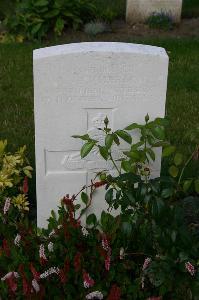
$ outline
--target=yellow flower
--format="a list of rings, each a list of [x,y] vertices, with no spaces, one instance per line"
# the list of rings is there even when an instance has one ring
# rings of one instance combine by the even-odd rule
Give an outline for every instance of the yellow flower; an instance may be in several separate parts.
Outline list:
[[[7,187],[11,187],[13,186],[12,181],[11,177],[10,179],[9,176],[7,174],[2,171],[0,171],[0,190],[3,190]]]
[[[22,194],[20,194],[17,196],[12,198],[12,202],[15,207],[16,207],[21,211],[29,211],[29,203],[27,199],[26,195]]]
[[[6,155],[3,159],[3,168],[7,169],[11,169],[15,167],[16,165],[24,163],[23,162],[23,161],[20,155]]]

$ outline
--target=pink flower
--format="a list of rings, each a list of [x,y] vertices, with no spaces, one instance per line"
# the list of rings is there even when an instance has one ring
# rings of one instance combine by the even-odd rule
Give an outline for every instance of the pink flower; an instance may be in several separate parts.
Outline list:
[[[142,269],[143,271],[147,269],[149,266],[151,262],[151,258],[146,258],[143,265]]]
[[[90,300],[91,299],[97,299],[102,300],[103,298],[103,294],[102,293],[98,291],[96,291],[89,293],[86,297],[86,299]]]
[[[95,283],[93,279],[91,278],[89,274],[84,271],[83,274],[83,280],[84,282],[83,283],[85,288],[89,288],[93,286]]]
[[[189,262],[186,262],[185,265],[186,270],[190,273],[191,276],[194,276],[195,274],[195,269],[193,265]]]
[[[145,286],[145,278],[146,277],[142,276],[141,281],[141,286],[143,290]]]
[[[7,279],[12,278],[10,277],[19,278],[19,274],[16,272],[10,272],[8,273],[3,277],[2,276],[1,281],[5,281]]]
[[[40,261],[42,265],[45,264],[45,263],[47,260],[45,253],[45,249],[43,244],[40,245],[39,253]]]
[[[102,238],[102,246],[104,250],[109,251],[109,249],[110,249],[108,240],[105,234],[104,234]]]
[[[105,260],[105,268],[108,272],[110,269],[110,265],[111,259],[110,255],[107,255],[107,256]]]
[[[8,212],[11,204],[11,199],[10,198],[6,198],[3,210],[4,211],[4,215]]]
[[[32,282],[32,286],[34,289],[37,294],[40,290],[40,287],[37,281],[35,280],[37,279],[33,279]]]
[[[40,279],[42,279],[46,278],[52,274],[57,274],[58,276],[60,271],[58,267],[52,267],[50,268],[40,275]]]
[[[125,252],[124,248],[120,248],[120,258],[121,260],[125,258]]]
[[[19,247],[20,246],[21,236],[22,235],[17,234],[14,240],[14,244]]]

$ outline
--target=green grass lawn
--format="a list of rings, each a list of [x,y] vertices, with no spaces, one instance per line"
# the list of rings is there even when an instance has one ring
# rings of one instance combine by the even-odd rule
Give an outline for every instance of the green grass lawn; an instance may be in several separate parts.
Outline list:
[[[16,147],[27,144],[27,153],[31,163],[34,167],[34,125],[33,102],[32,49],[43,46],[40,44],[10,44],[5,45],[1,44],[0,47],[0,102],[1,106],[0,113],[0,139],[7,139],[8,141],[10,150],[16,149]],[[134,40],[132,39],[125,42],[137,42],[165,47],[170,57],[169,78],[168,83],[167,104],[166,109],[171,123],[168,131],[168,135],[172,143],[180,146],[184,152],[187,146],[184,140],[185,132],[199,124],[199,67],[198,63],[199,59],[199,39],[191,40],[182,39],[146,40]],[[77,37],[71,37],[64,43],[75,41],[79,41]],[[98,37],[98,40],[111,40],[108,36]],[[34,180],[32,190],[34,196]],[[89,37],[82,40],[89,40]],[[118,42],[121,37],[117,37]]]

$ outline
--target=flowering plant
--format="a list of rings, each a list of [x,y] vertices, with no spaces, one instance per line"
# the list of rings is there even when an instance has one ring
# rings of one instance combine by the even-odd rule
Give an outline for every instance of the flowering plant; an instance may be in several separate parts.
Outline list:
[[[83,158],[96,146],[102,157],[112,163],[117,173],[100,172],[88,187],[84,186],[77,195],[67,195],[62,199],[57,215],[53,210],[48,221],[48,229],[37,229],[35,225],[22,219],[13,223],[9,221],[9,211],[14,204],[6,206],[6,219],[2,212],[0,231],[2,237],[0,261],[0,282],[1,298],[6,299],[72,299],[105,299],[109,300],[132,299],[144,300],[148,299],[167,300],[173,299],[190,300],[199,294],[199,282],[198,259],[199,241],[196,232],[193,227],[188,227],[185,223],[182,210],[179,205],[176,197],[179,186],[173,177],[161,177],[153,179],[150,176],[150,166],[151,160],[155,160],[155,153],[152,149],[157,146],[164,146],[164,151],[170,147],[164,140],[164,132],[165,120],[158,118],[150,123],[147,115],[145,126],[134,123],[122,130],[111,131],[107,117],[104,122],[104,128],[99,128],[104,134],[104,144],[100,144],[87,134],[82,136],[74,136],[82,139],[85,143],[80,151]],[[87,214],[96,190],[106,188],[105,200],[109,207],[107,211],[102,211],[99,219],[93,214]],[[115,158],[113,154],[113,148],[120,144],[121,139],[130,144],[130,151],[125,151],[120,159]],[[132,135],[128,132],[135,129],[141,131],[140,140],[132,145]],[[120,209],[120,213],[114,216],[110,213],[114,209]],[[5,208],[6,203],[1,202],[1,213]],[[82,203],[81,208],[78,200],[81,193]],[[82,221],[82,217],[86,214],[86,225]]]
[[[0,202],[4,201],[5,197],[8,200],[5,202],[4,215],[5,215],[11,202],[15,208],[17,213],[22,214],[30,209],[28,207],[29,204],[27,199],[28,187],[28,177],[31,178],[32,167],[28,165],[28,162],[25,156],[25,152],[26,148],[25,146],[20,148],[16,153],[12,154],[6,152],[7,141],[0,141]]]

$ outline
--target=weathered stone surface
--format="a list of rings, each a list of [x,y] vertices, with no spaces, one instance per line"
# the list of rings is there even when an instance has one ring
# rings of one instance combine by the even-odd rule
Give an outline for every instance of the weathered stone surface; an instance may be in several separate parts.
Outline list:
[[[101,132],[97,128],[101,127],[105,116],[108,116],[113,129],[123,128],[133,122],[144,122],[144,116],[148,113],[151,119],[164,116],[167,83],[168,57],[164,49],[150,46],[120,43],[78,43],[34,50],[34,80],[36,159],[37,189],[37,218],[39,226],[44,226],[51,210],[56,209],[59,204],[59,199],[68,193],[76,193],[93,178],[98,170],[108,169],[113,172],[113,166],[109,163],[104,162],[95,150],[84,160],[80,160],[81,141],[70,137],[75,134],[83,134],[87,132],[98,139],[102,139]],[[91,210],[98,213],[105,207],[103,192],[99,192],[94,200]],[[161,150],[153,166],[154,176],[159,174],[161,162]],[[124,143],[123,149],[128,146]]]
[[[149,16],[155,12],[165,12],[171,15],[173,19],[176,23],[180,22],[181,17],[182,5],[182,0],[127,0],[126,18],[127,22],[127,23],[132,24],[141,22],[145,22]]]

